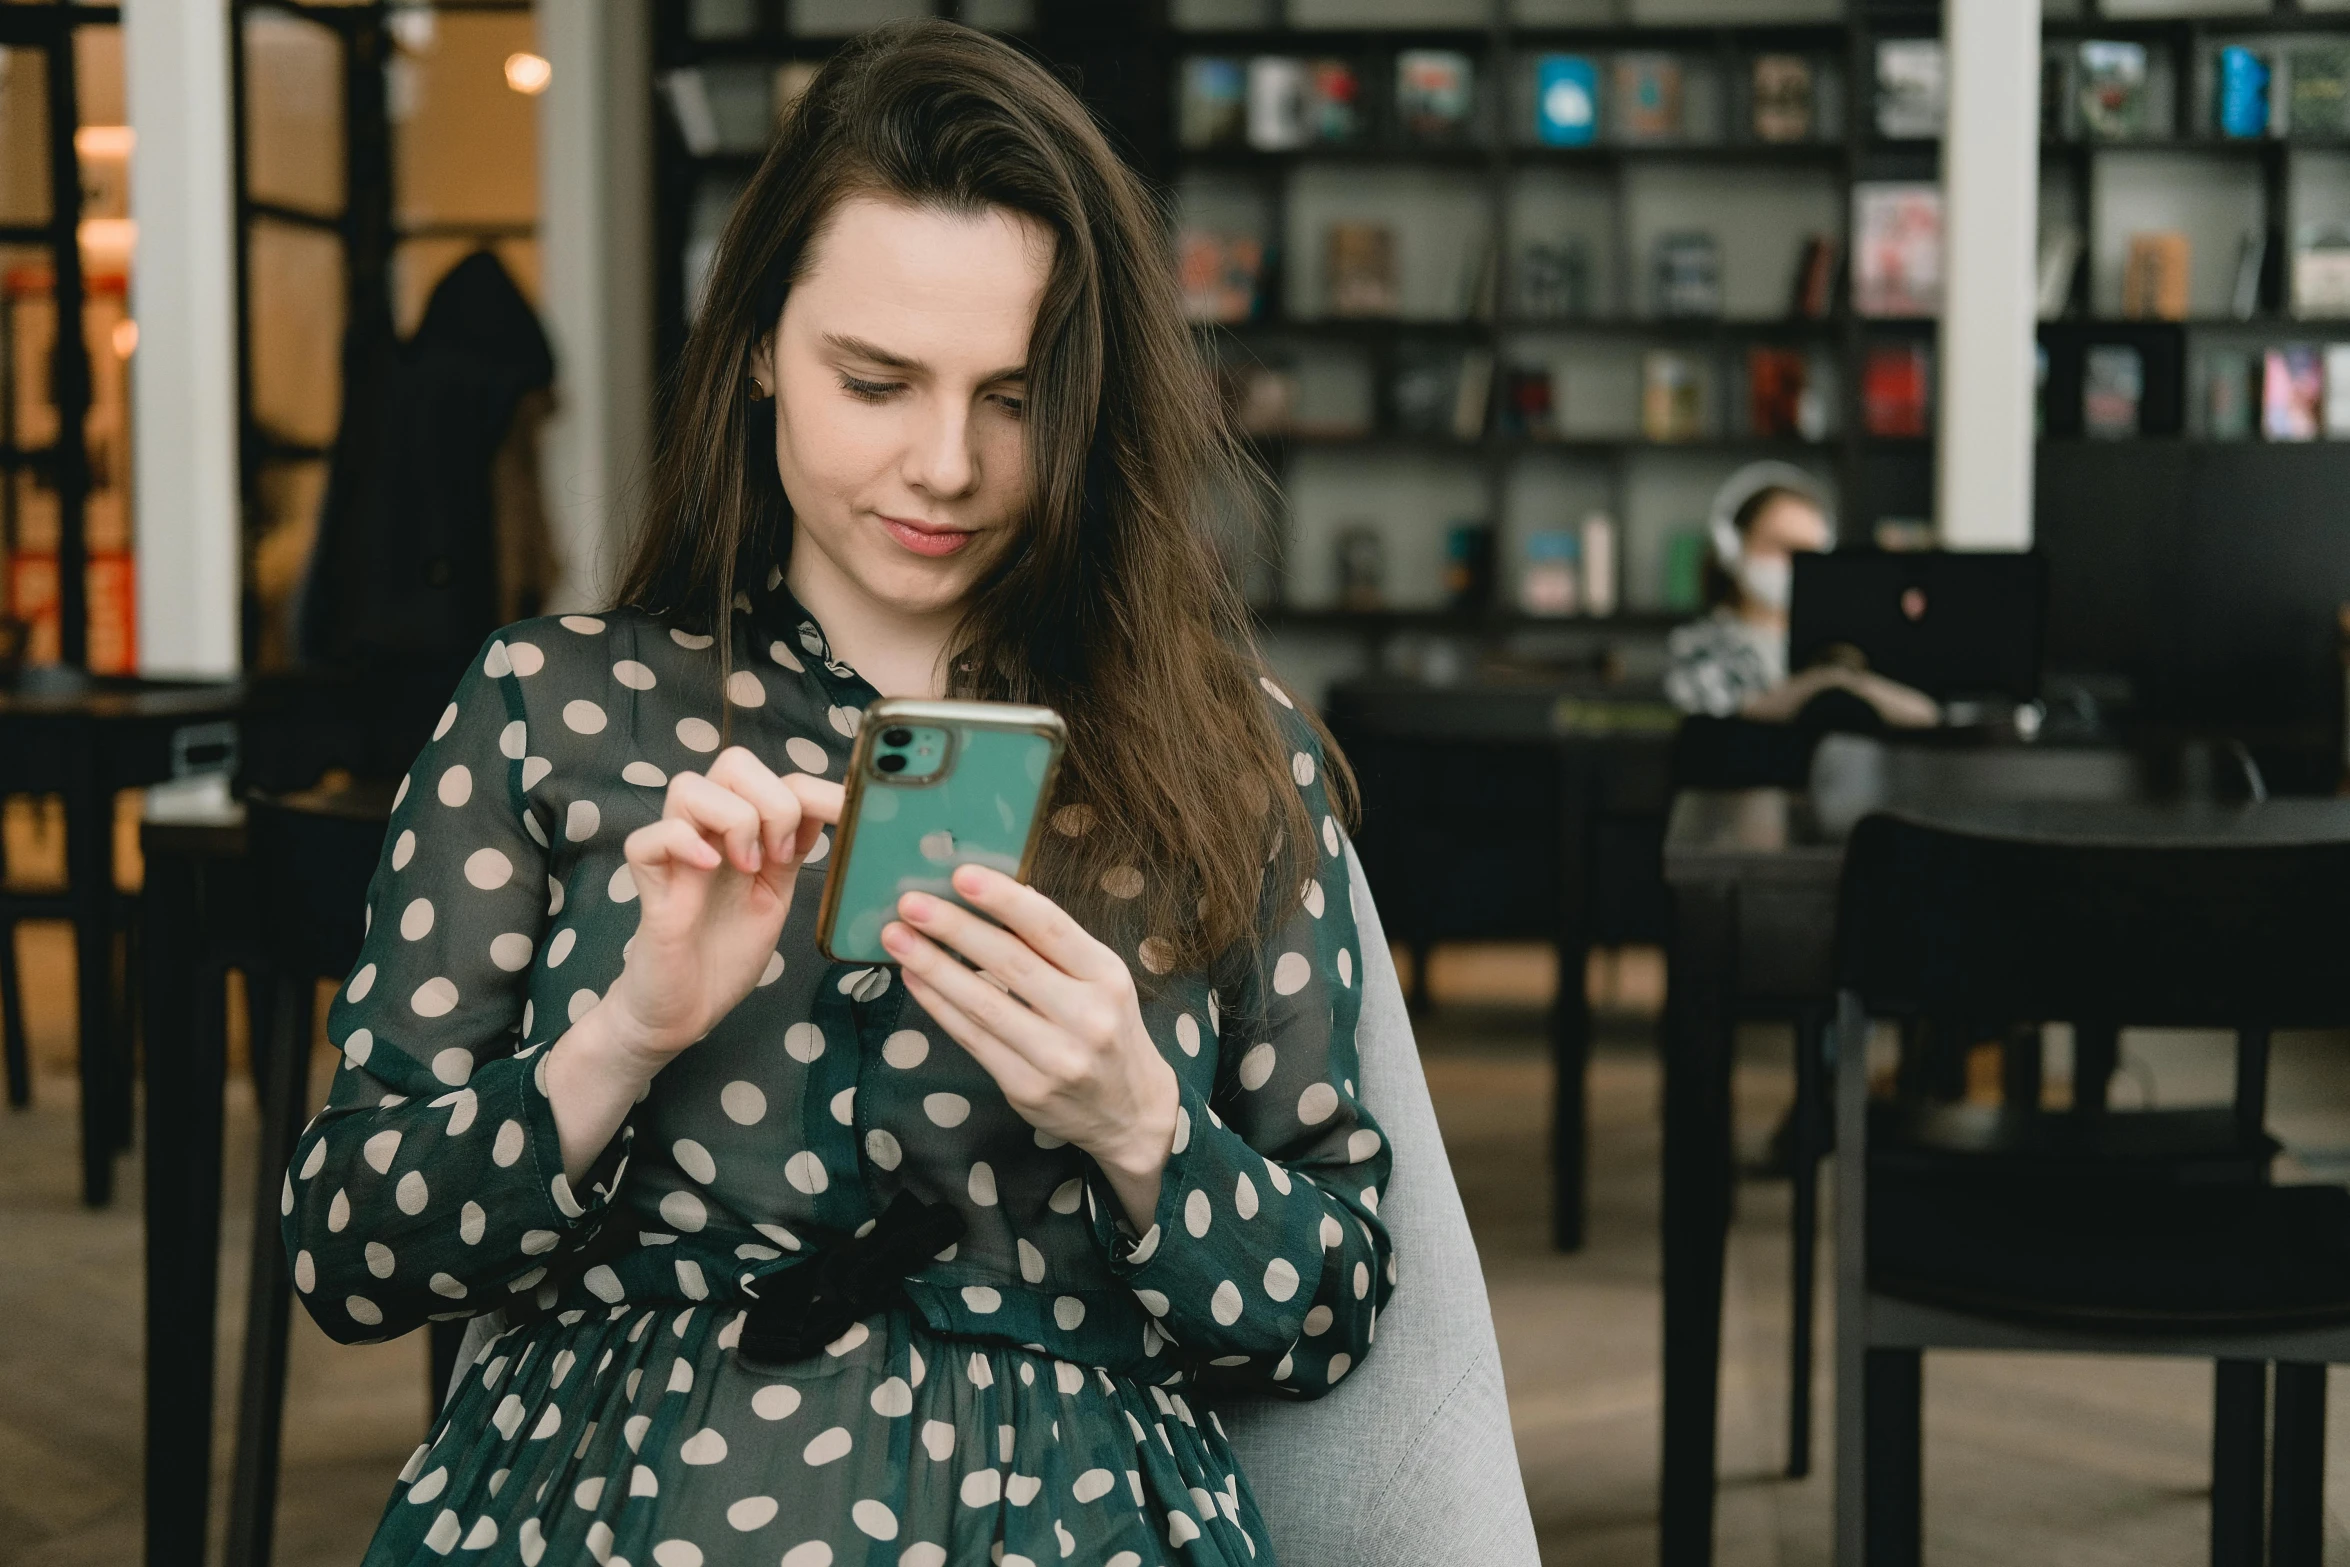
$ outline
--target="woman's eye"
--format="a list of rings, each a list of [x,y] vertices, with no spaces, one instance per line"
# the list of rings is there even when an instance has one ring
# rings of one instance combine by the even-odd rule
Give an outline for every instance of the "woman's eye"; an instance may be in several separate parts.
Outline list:
[[[881,402],[900,388],[900,383],[866,381],[843,373],[840,378],[843,389],[854,397],[867,402]]]
[[[1015,396],[999,394],[993,400],[1015,418],[1023,415],[1025,407],[1025,399]]]

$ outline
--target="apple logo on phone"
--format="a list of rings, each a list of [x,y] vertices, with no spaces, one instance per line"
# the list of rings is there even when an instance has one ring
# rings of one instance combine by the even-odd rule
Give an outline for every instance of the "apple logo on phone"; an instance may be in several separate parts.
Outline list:
[[[953,832],[949,829],[942,827],[923,834],[919,841],[919,849],[923,857],[935,864],[948,864],[955,858],[957,848]]]

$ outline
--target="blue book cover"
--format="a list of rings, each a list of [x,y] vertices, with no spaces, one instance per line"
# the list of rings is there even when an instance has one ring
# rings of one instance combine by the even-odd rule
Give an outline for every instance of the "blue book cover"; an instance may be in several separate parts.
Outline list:
[[[2219,132],[2229,138],[2257,138],[2265,135],[2269,124],[2269,67],[2257,52],[2243,46],[2229,46],[2218,51],[2217,116]]]
[[[1597,103],[1598,73],[1596,62],[1586,56],[1570,54],[1545,54],[1537,60],[1536,129],[1540,143],[1555,146],[1585,146],[1595,142],[1598,125]]]

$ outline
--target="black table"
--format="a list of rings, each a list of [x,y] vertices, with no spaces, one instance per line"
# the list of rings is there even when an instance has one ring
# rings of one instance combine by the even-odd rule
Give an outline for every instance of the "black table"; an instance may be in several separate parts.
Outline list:
[[[112,953],[118,911],[114,875],[113,796],[119,789],[149,785],[219,759],[190,753],[234,749],[233,721],[245,698],[242,684],[167,682],[93,676],[69,689],[0,688],[0,794],[58,793],[65,806],[67,886],[63,895],[2,895],[14,917],[66,917],[74,924],[84,1200],[95,1207],[112,1200],[114,1153],[129,1144],[132,1122],[128,1060],[114,1008]]]
[[[1712,1553],[1724,1258],[1731,1199],[1733,1026],[1740,1009],[1755,1002],[1822,1001],[1831,994],[1837,891],[1850,812],[1825,820],[1804,795],[1777,790],[1685,791],[1675,801],[1666,837],[1665,872],[1676,899],[1665,1029],[1663,1216],[1664,1364],[1660,1544],[1665,1567],[1710,1563]],[[2154,802],[2037,804],[1944,798],[1905,801],[1904,808],[1979,830],[2028,829],[2037,822],[2135,839],[2350,835],[2350,801],[2298,799],[2243,806]]]
[[[1414,947],[1416,996],[1424,1000],[1426,949],[1437,941],[1542,939],[1557,951],[1558,986],[1548,1025],[1555,1067],[1551,1146],[1553,1243],[1561,1250],[1578,1250],[1584,1240],[1590,1016],[1583,978],[1593,946],[1662,939],[1666,915],[1655,867],[1669,787],[1671,742],[1680,716],[1659,700],[1595,682],[1479,682],[1447,687],[1394,679],[1364,679],[1334,686],[1329,719],[1364,788],[1364,818],[1356,844],[1382,904],[1389,936]]]

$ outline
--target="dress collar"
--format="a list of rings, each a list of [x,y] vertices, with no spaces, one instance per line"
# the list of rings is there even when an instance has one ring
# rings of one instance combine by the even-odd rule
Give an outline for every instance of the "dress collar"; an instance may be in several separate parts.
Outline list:
[[[876,695],[866,680],[838,657],[818,621],[789,590],[781,565],[770,560],[738,598],[737,609],[747,611],[758,630],[793,653],[795,659],[812,672],[819,670],[869,701]]]

